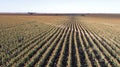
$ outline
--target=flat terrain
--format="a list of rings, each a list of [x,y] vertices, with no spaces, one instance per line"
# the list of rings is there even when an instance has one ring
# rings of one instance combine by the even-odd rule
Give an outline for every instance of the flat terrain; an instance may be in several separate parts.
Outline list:
[[[0,63],[0,67],[119,67],[120,65],[120,19],[119,15],[85,15],[80,16],[64,15],[54,16],[50,15],[48,16],[44,16],[36,15],[38,16],[30,15],[0,15]]]

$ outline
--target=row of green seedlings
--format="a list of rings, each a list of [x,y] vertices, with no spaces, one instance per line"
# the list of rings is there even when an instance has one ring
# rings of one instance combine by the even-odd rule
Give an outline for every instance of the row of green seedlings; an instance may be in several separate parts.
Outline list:
[[[111,40],[117,44],[120,44],[120,40],[117,38],[113,39],[115,40]],[[120,47],[120,46],[119,45],[119,47]]]
[[[91,52],[90,50],[89,55],[93,57],[94,58],[91,58],[95,64],[94,65],[99,67],[102,66],[106,67],[106,64],[102,61],[100,60],[103,60],[101,55],[100,54],[99,56],[100,52],[96,54],[94,51],[98,52],[97,48],[98,49],[96,46],[96,45],[93,40],[88,33],[89,32],[85,32],[87,31],[83,28],[82,28],[85,34],[87,40],[91,48]],[[99,58],[100,59],[97,58],[98,56]],[[102,62],[99,62],[100,61]]]
[[[21,33],[26,31],[26,29],[30,27],[30,25],[26,25],[25,28],[20,28],[21,26],[20,27],[16,26],[15,28],[10,28],[3,30],[2,34],[6,36],[3,37],[2,35],[3,39],[4,37],[3,41],[4,39],[3,44],[7,44],[5,45],[4,46],[8,49],[5,49],[7,55],[10,55],[5,58],[9,58],[7,57],[11,56],[10,50],[11,51],[13,49],[15,48],[8,48],[13,46],[16,47],[20,45],[22,44],[20,43],[23,43],[26,39],[27,41],[27,37],[29,39],[28,35],[29,36],[32,35],[33,36],[36,34],[33,32],[27,33],[29,34],[24,35],[22,34],[21,36],[19,32],[21,32]],[[8,39],[5,38],[7,37]],[[19,29],[19,30],[18,31],[18,29]],[[32,28],[32,30],[33,30],[33,29]],[[33,33],[34,33],[34,34],[33,35]],[[11,37],[11,35],[12,35],[12,36]],[[26,35],[27,35],[27,36],[26,37]],[[8,38],[8,37],[9,37],[10,38]],[[11,38],[13,39],[10,39]]]
[[[68,64],[68,67],[71,66],[71,67],[77,67],[77,63],[79,63],[79,62],[77,62],[77,56],[76,53],[77,52],[76,49],[77,47],[75,47],[75,40],[74,39],[75,37],[74,37],[74,34],[75,34],[76,30],[75,30],[75,25],[74,25],[76,22],[75,18],[70,19],[73,21],[71,21],[72,23],[71,24],[72,24],[72,28],[71,29],[72,29],[71,36],[70,36],[70,40],[69,41],[70,41],[70,48],[71,50],[69,51],[71,54],[70,54],[71,55],[70,59],[71,60],[70,63]],[[68,62],[69,62],[69,61]],[[70,65],[69,65],[70,64]]]
[[[105,63],[105,59],[103,59],[103,61],[101,61],[100,63],[105,66],[109,65],[109,63],[107,63],[107,62]],[[100,44],[100,42],[99,41],[96,43],[97,39],[93,39],[93,41],[95,43],[95,45]],[[91,38],[95,36],[91,36]],[[102,58],[98,60],[102,60]],[[93,50],[95,52],[95,50]],[[98,54],[97,56],[99,56]],[[90,34],[89,34],[90,35]],[[95,49],[95,48],[94,48]],[[96,51],[97,52],[97,51]],[[98,53],[99,54],[99,53]],[[104,64],[103,64],[104,63]]]
[[[40,33],[34,37],[30,39],[30,40],[23,43],[19,46],[16,48],[17,49],[10,52],[15,56],[15,54],[18,55],[16,54],[22,51],[27,47],[31,45],[30,44],[34,43],[39,40],[43,40],[41,39],[46,37],[44,36],[49,32],[54,29],[54,27],[49,30],[43,31],[44,32],[40,31],[42,32]]]
[[[81,31],[80,30],[81,38],[83,41],[84,46],[88,56],[88,58],[90,62],[88,65],[92,66],[90,67],[94,67],[98,66],[98,62],[97,64],[95,57],[94,59],[94,54],[92,52],[92,47],[90,46],[91,44],[92,43],[88,42],[88,40],[85,34],[85,32],[81,29],[81,25],[79,28]]]
[[[88,64],[90,64],[90,62],[87,55],[87,53],[86,54],[85,48],[82,39],[81,38],[80,30],[78,29],[78,21],[76,20],[77,23],[75,24],[76,34],[75,33],[76,41],[75,42],[77,42],[78,45],[77,45],[78,48],[77,50],[79,53],[78,53],[79,58],[78,58],[78,62],[81,62],[77,64],[80,64],[78,65],[80,67],[81,66],[81,67],[88,67]],[[80,66],[79,65],[80,65]],[[90,66],[91,66],[91,65]]]
[[[109,55],[109,56],[107,56],[107,58],[110,56],[109,52],[107,52],[107,50],[102,46],[103,44],[101,44],[101,42],[98,42],[98,44],[96,44],[99,47],[99,49],[102,49],[103,50],[103,47],[105,51],[101,51],[101,52],[106,52],[104,53],[105,55]],[[111,61],[112,63],[111,63],[113,66],[119,66],[116,64],[116,60],[113,62],[114,59],[112,58],[113,60]],[[97,41],[97,39],[93,41]],[[109,58],[110,60],[111,58]],[[107,54],[108,53],[108,54]],[[111,57],[112,57],[112,56]],[[106,64],[107,64],[107,63]]]
[[[20,60],[18,61],[17,62],[13,64],[13,66],[17,65],[20,66],[24,65],[25,61],[26,63],[28,59],[29,60],[38,50],[42,49],[43,46],[47,46],[43,44],[45,44],[54,34],[51,34],[54,32],[50,32],[48,35],[48,38],[44,39],[43,40],[38,42],[39,43],[34,44],[34,47],[31,48],[29,52],[28,50],[28,52],[21,55],[21,57],[23,57],[22,59],[18,59]],[[58,29],[53,30],[56,31],[53,33],[56,33]],[[26,46],[26,48],[27,48],[27,47]],[[19,56],[19,58],[20,58],[20,57]]]
[[[119,49],[120,51],[120,45],[118,43],[111,39],[105,38],[104,37],[100,39],[102,40],[111,46],[111,48],[120,54]],[[94,30],[91,30],[93,34],[94,33],[97,34],[94,32],[92,31]],[[88,30],[90,30],[89,28]],[[99,37],[100,37],[100,36],[99,35]],[[114,44],[114,45],[113,46],[113,44]]]
[[[66,27],[65,31],[62,36],[60,40],[57,44],[56,48],[55,49],[50,57],[49,61],[48,59],[48,64],[45,66],[50,67],[57,67],[57,63],[60,56],[61,50],[62,52],[62,48],[66,35],[67,37],[68,28]]]
[[[57,65],[59,67],[63,67],[67,66],[67,62],[68,58],[67,56],[68,56],[69,47],[69,43],[70,33],[71,32],[70,27],[72,25],[69,25],[68,29],[69,29],[67,33],[66,32],[65,40],[64,40],[61,52],[60,56],[58,60]]]
[[[81,50],[83,51],[80,52],[82,56],[81,60],[81,64],[84,64],[80,67],[84,66],[82,67],[87,66],[87,64],[85,60],[85,55],[83,52],[85,51],[82,50],[82,49],[83,48],[77,47],[81,49],[80,50]],[[77,25],[75,25],[76,23],[75,22],[77,22],[76,18],[75,20],[74,25],[73,23],[75,31],[78,33]],[[79,39],[78,37],[77,41],[80,45]],[[78,65],[80,65],[79,61],[78,63],[77,61]],[[71,64],[75,66],[77,64]],[[81,39],[81,43],[83,43],[82,41]],[[73,35],[73,37],[72,40],[74,37]],[[86,39],[85,41],[87,42]],[[74,62],[76,61],[75,59]],[[84,44],[80,44],[82,45]],[[84,55],[82,55],[83,53]],[[76,28],[75,29],[75,27],[76,27]],[[76,31],[76,29],[77,29],[77,30]],[[78,35],[79,34],[77,34],[77,35]],[[84,36],[84,35],[83,34],[83,36]],[[80,38],[81,38],[81,37],[80,36]],[[87,43],[87,45],[88,45],[88,44]],[[77,52],[77,51],[76,50],[76,52]],[[78,55],[78,57],[79,57],[79,56]],[[88,60],[87,61],[88,63]],[[89,65],[90,67],[90,64]]]
[[[10,28],[6,29],[3,29],[1,32],[1,36],[2,34],[1,38],[1,42],[0,45],[3,47],[1,49],[6,53],[4,58],[3,56],[1,61],[0,59],[0,63],[1,62],[6,58],[9,57],[10,53],[8,52],[14,47],[15,47],[19,45],[17,36],[19,36],[24,37],[22,36],[24,35],[20,35],[19,32],[24,30],[19,30],[21,31],[17,30],[19,28],[8,29]],[[23,41],[23,37],[22,39],[21,41]],[[31,34],[30,32],[29,34]],[[12,48],[10,48],[11,46]],[[12,35],[12,36],[11,37],[11,35]],[[7,38],[7,39],[6,40],[6,38]],[[17,45],[16,46],[16,44],[17,44]]]
[[[38,67],[45,67],[45,66],[47,63],[51,55],[55,48],[56,48],[57,44],[62,36],[65,29],[62,29],[59,33],[59,35],[55,38],[51,40],[53,41],[50,46],[42,56],[40,60],[37,62],[35,66]]]
[[[100,66],[97,59],[96,58],[94,58],[95,54],[92,52],[93,49],[92,49],[93,48],[93,45],[92,45],[93,44],[93,41],[92,41],[91,42],[89,41],[89,37],[87,37],[86,32],[85,33],[83,29],[81,29],[81,27],[80,27],[80,31],[81,33],[79,33],[79,34],[81,34],[82,37],[80,37],[81,40],[79,40],[79,38],[78,38],[78,42],[80,44],[79,41],[81,42],[81,47],[83,47],[82,45],[84,44],[85,45],[85,48],[89,57],[90,61],[89,60],[85,61],[86,59],[85,59],[85,54],[84,54],[85,51],[83,51],[83,49],[79,47],[80,49],[82,51],[80,52],[82,56],[81,56],[82,58],[81,58],[81,64],[83,65],[81,67],[89,66],[88,65],[91,66],[91,63],[92,63],[92,66],[98,66],[98,67]],[[77,26],[78,26],[78,24],[75,25],[76,26],[76,29],[78,28]],[[78,35],[78,29],[76,34]],[[78,22],[77,19],[76,20]],[[86,47],[88,47],[86,48]],[[86,63],[86,62],[88,62]],[[82,39],[81,38],[82,38]],[[83,40],[83,41],[82,41]],[[86,44],[86,45],[85,44]],[[87,57],[88,58],[88,57]],[[88,63],[88,64],[87,64]]]
[[[70,37],[69,37],[69,55],[68,55],[68,62],[67,63],[68,63],[67,67],[72,67],[72,62],[74,61],[72,60],[72,45],[74,45],[73,42],[72,42],[73,40],[72,40],[72,34],[73,34],[73,24],[71,23],[71,29],[70,30],[72,31],[70,32]],[[72,18],[71,18],[72,19]],[[71,22],[72,22],[72,21]]]
[[[44,60],[44,61],[49,61],[49,58],[51,57],[51,54],[54,54],[52,53],[55,50],[54,47],[51,46],[51,48],[53,48],[53,50],[51,49],[51,52],[48,50],[48,52],[45,53],[47,54],[46,57],[43,58],[42,59],[41,61]],[[65,30],[62,31],[60,32],[61,35],[56,39],[57,41],[54,42],[53,45],[56,45],[56,47],[61,38],[63,36],[63,34],[65,32]],[[44,67],[47,64],[47,62],[45,62],[43,64],[40,64],[41,67]],[[45,60],[45,59],[47,59]],[[51,54],[50,53],[51,53]],[[49,55],[48,54],[49,54]],[[46,58],[47,57],[47,58]]]
[[[117,59],[118,62],[120,62],[120,55],[119,57],[120,52],[119,48],[118,48],[114,45],[110,44],[104,39],[99,37],[98,39],[103,45],[112,56],[116,59]],[[96,36],[97,36],[97,35],[96,34]]]
[[[76,59],[77,57],[76,62],[76,66],[78,67],[82,67],[82,65],[80,59],[81,58],[79,52],[79,48],[80,42],[77,41],[79,41],[78,37],[79,39],[78,34],[78,30],[76,24],[77,24],[77,20],[75,18],[74,23],[74,31],[75,29],[74,34],[74,41],[76,54]]]
[[[97,60],[100,60],[99,64],[100,62],[102,66],[105,66],[106,65],[107,67],[107,63],[110,65],[107,61],[105,65],[104,62],[105,64],[104,60],[105,60],[107,59],[103,59],[103,62],[101,59],[98,58],[100,58],[99,55],[97,55],[95,56],[99,59]],[[102,42],[96,42],[98,43],[94,42],[98,39],[93,38],[95,37],[90,35],[92,34],[89,33],[89,31],[86,32],[91,36],[88,37],[92,37],[91,38],[95,44],[98,44]],[[96,53],[99,54],[101,52],[97,53],[97,51],[95,50],[93,50],[95,54]],[[98,47],[95,45],[96,47],[94,49]]]
[[[112,49],[115,50],[119,54],[120,52],[119,51],[120,49],[119,49],[120,47],[119,47],[119,44],[115,43],[113,40],[112,41],[108,39],[105,38],[100,38],[100,36],[99,36],[99,40],[103,41],[108,44],[109,46],[111,46]],[[95,32],[93,32],[93,30],[90,31],[96,35],[96,33]],[[90,29],[87,28],[87,29],[90,30]],[[85,26],[84,26],[85,27]],[[112,43],[111,42],[112,42]],[[110,44],[111,43],[111,44]],[[114,44],[114,45],[113,45]]]
[[[100,48],[96,46],[98,44],[102,43],[98,41],[98,39],[95,38],[95,36],[93,34],[90,34],[90,32],[88,30],[87,33],[90,35],[91,38],[92,38],[93,42],[96,44],[95,46],[96,46],[94,49],[96,48]],[[105,65],[109,64],[110,65],[110,63],[108,63],[108,60],[105,58],[103,59],[103,61],[102,61],[102,58],[100,62],[101,64],[106,63]],[[94,50],[95,54],[100,54],[100,52],[99,53],[98,52]],[[98,58],[98,60],[100,60],[99,58],[100,58],[99,55],[96,55],[97,58]],[[101,54],[105,57],[104,54],[101,52]],[[99,50],[99,51],[101,51]],[[102,45],[102,44],[101,44]],[[106,61],[106,62],[105,62]]]
[[[29,58],[31,59],[24,64],[27,66],[33,66],[37,63],[35,62],[38,62],[41,56],[50,45],[53,41],[54,38],[55,40],[55,37],[59,34],[53,33],[52,33],[54,36],[51,38],[50,39],[46,44],[48,45],[45,46],[41,48],[43,49],[39,49],[36,53],[32,58]],[[59,32],[60,31],[56,32],[59,33]],[[39,51],[43,50],[42,51],[42,52]],[[55,34],[56,35],[54,35],[54,34]],[[44,44],[45,44],[45,43],[44,42]],[[29,62],[30,61],[32,62]]]
[[[53,41],[51,39],[54,39],[58,35],[58,31],[57,34],[53,33],[52,37],[50,39],[46,41],[46,43],[44,43],[45,46],[44,46],[42,48],[36,51],[36,54],[33,55],[24,65],[26,65],[26,66],[34,66],[40,59],[45,52]],[[43,43],[42,44],[43,44]],[[23,63],[22,64],[23,64]]]
[[[99,67],[99,63],[98,63],[98,60],[96,58],[94,58],[95,54],[92,52],[92,47],[93,45],[92,45],[93,43],[91,43],[92,41],[91,42],[88,40],[89,38],[86,37],[86,33],[82,29],[80,29],[80,31],[78,31],[78,27],[77,26],[79,26],[79,24],[76,24],[77,33],[76,33],[77,36],[79,36],[79,38],[77,38],[78,41],[76,41],[80,44],[78,47],[80,51],[80,55],[83,55],[81,56],[81,67],[86,67],[86,66],[90,66],[91,67],[91,66],[98,66]],[[85,54],[87,50],[87,54],[88,54],[89,58]],[[86,47],[90,47],[86,49]],[[80,37],[80,34],[81,34],[81,37]],[[85,46],[83,46],[84,44]],[[93,65],[91,65],[92,63]],[[81,38],[79,39],[79,38]],[[85,50],[86,49],[86,51]],[[89,60],[89,59],[91,59]],[[80,27],[81,28],[81,27]],[[83,41],[82,41],[83,40]],[[86,45],[85,44],[86,44]],[[84,49],[84,50],[83,49]],[[86,59],[87,58],[87,59]]]
[[[103,45],[107,50],[114,58],[115,59],[119,62],[120,62],[120,55],[119,54],[120,52],[118,50],[116,53],[116,51],[111,48],[113,47],[111,47],[103,41],[104,42],[101,41],[102,44],[103,42]],[[119,53],[117,53],[118,51]]]
[[[8,65],[9,63],[8,62],[14,61],[18,61],[13,58],[19,57],[25,54],[31,50],[34,46],[40,42],[40,40],[36,40],[35,42],[32,42],[26,45],[28,46],[22,48],[24,48],[24,51],[18,52],[20,53],[16,56],[10,59],[7,63]],[[16,58],[19,59],[21,58]],[[54,29],[53,28],[53,30],[54,30]],[[40,38],[39,37],[39,39],[40,39]]]
[[[111,39],[112,35],[111,37],[102,37],[103,39],[102,40],[109,43],[108,46],[110,43],[112,47],[114,43],[114,46],[116,46],[115,49],[118,48],[120,49],[120,46],[118,42],[117,42],[113,39]],[[111,31],[111,30],[110,29],[110,31]],[[105,34],[104,33],[104,35],[105,35]]]
[[[34,66],[36,64],[36,62],[38,62],[42,54],[45,52],[46,49],[47,49],[47,47],[49,47],[52,42],[52,39],[54,39],[58,34],[57,35],[54,35],[55,33],[52,33],[52,36],[54,35],[54,37],[51,38],[49,38],[50,40],[48,41],[48,40],[46,40],[47,41],[47,43],[45,42],[41,44],[45,44],[45,43],[48,44],[46,46],[42,47],[43,48],[38,50],[35,55],[35,53],[33,57],[28,60],[32,62],[28,62],[28,61],[24,65],[26,65],[26,66]],[[36,57],[36,56],[38,56]],[[57,33],[58,33],[58,32]],[[42,50],[42,51],[41,51]],[[40,52],[41,51],[41,52]],[[22,64],[23,64],[23,63]]]
[[[1,32],[3,33],[0,33],[7,36],[1,36],[4,38],[12,36],[10,35],[14,36],[16,36],[12,34],[14,33],[18,33],[15,31],[19,31],[17,29],[21,27],[21,24],[13,26],[10,27],[7,27],[3,29],[1,29]],[[4,41],[3,44],[10,44],[10,43],[12,44],[17,44],[19,43],[15,42],[8,41],[8,39]],[[23,23],[25,24],[22,24],[23,27],[23,25],[30,26],[28,23]],[[14,40],[16,41],[16,38],[11,39]],[[17,45],[13,45],[15,46]],[[10,48],[9,50],[11,50]],[[8,33],[9,33],[9,34],[8,35]],[[3,40],[4,40],[4,39],[3,38]],[[9,45],[7,45],[7,46],[8,46]]]
[[[116,46],[107,42],[110,42],[104,38],[98,37],[99,41],[101,41],[103,44],[107,44],[103,46],[107,46],[105,47],[108,48],[108,51],[113,53],[110,54],[113,54],[114,57],[114,53],[116,53],[120,54],[120,49]],[[95,36],[97,37],[96,33]]]
[[[82,33],[82,39],[85,46],[85,48],[87,52],[89,58],[92,66],[94,67],[98,67],[97,66],[99,67],[99,64],[98,63],[95,57],[94,58],[94,53],[92,51],[93,46],[92,45],[88,38],[87,38],[86,34],[82,28],[81,27],[80,25],[81,35]]]
[[[120,48],[119,45],[118,47],[116,43],[116,46],[113,40],[112,41],[104,38],[100,38],[104,41],[107,42],[109,42],[110,47],[117,53],[120,55]],[[112,42],[112,43],[111,44],[111,42]],[[114,45],[113,46],[113,44],[114,44]]]
[[[12,53],[12,54],[13,55],[8,58],[4,59],[4,61],[6,61],[17,55],[19,55],[17,54],[25,49],[25,46],[29,46],[30,44],[28,43],[33,43],[33,41],[38,40],[36,39],[34,40],[30,41],[32,42],[29,41],[25,43],[25,45],[22,44],[15,49],[9,52]],[[41,36],[42,38],[42,33]],[[44,32],[43,31],[43,33],[44,33]],[[39,35],[40,35],[40,34],[39,33]],[[40,39],[40,38],[39,37],[39,39]],[[30,38],[30,40],[31,40],[31,39]]]
[[[101,38],[97,36],[95,36],[97,39],[97,41],[98,39],[101,44],[102,46],[103,44],[103,46],[106,50],[106,51],[112,55],[109,56],[112,57],[112,59],[110,57],[109,61],[110,61],[111,64],[115,66],[119,66],[119,61],[120,63],[119,59],[119,55],[118,55],[114,52],[110,50],[113,50],[109,48],[111,47],[107,47],[107,44],[103,43],[99,40]],[[111,59],[111,62],[110,60],[110,59]],[[106,46],[105,47],[105,45],[106,45]],[[108,51],[108,49],[109,49],[109,50]],[[116,55],[113,55],[114,54]],[[113,60],[114,60],[114,61],[113,62]]]
[[[29,41],[27,41],[24,43],[20,45],[16,48],[10,51],[11,52],[8,52],[12,54],[7,58],[3,59],[2,63],[1,61],[2,64],[0,64],[1,65],[9,61],[11,59],[18,55],[18,54],[31,44],[34,43],[35,41],[41,39],[39,38],[34,38],[30,39]],[[40,36],[40,34],[36,36],[39,37],[44,37],[42,36],[46,35],[46,31],[44,32],[42,32]],[[51,28],[50,31],[54,29],[52,28]],[[48,31],[49,31],[49,30],[48,29]],[[33,39],[33,40],[32,41],[32,39]],[[31,45],[31,46],[32,46],[33,45]]]
[[[60,55],[60,49],[63,49],[61,48],[63,44],[64,38],[61,38],[61,39],[58,44],[61,43],[62,45],[60,45],[61,47],[58,46],[59,47],[59,52],[58,52],[55,50],[55,53],[51,55],[55,55],[56,57],[52,56],[52,58],[49,60],[49,58],[47,60],[49,60],[48,62],[51,61],[51,63],[49,63],[47,64],[48,67],[50,65],[50,66],[53,66],[53,65],[56,66],[58,59],[57,57],[59,57],[58,55],[56,55],[56,53]],[[62,34],[62,37],[63,37],[63,35],[64,35],[64,37],[65,37],[66,34],[65,33],[67,33],[68,27],[69,25],[68,22],[66,22],[67,23],[67,25],[63,25],[66,26],[66,28],[67,30],[65,30],[66,32],[64,32],[64,34]],[[52,62],[51,60],[53,60],[54,62]],[[53,58],[56,58],[56,59],[53,59]],[[57,50],[58,48],[56,48]],[[49,56],[50,57],[50,56]],[[47,62],[46,62],[47,63]],[[45,65],[45,64],[44,65]]]
[[[77,28],[78,26],[78,36],[79,34],[78,38],[79,36],[78,40],[79,38],[79,42],[77,39],[78,43],[79,43],[80,40],[79,50],[80,52],[79,51],[81,58],[80,61],[81,59],[81,64],[83,64],[82,67],[87,66],[88,67],[92,67],[91,60],[90,62],[89,56],[86,49],[86,43],[88,43],[84,41],[86,41],[81,29],[80,28],[78,24]]]
[[[34,43],[34,42],[44,36],[53,29],[55,28],[53,27],[48,27],[48,30],[42,31],[38,34],[36,36],[32,37],[28,40],[23,43],[14,49],[9,52],[9,53],[13,54],[14,51],[15,53],[16,49],[18,53],[18,48],[21,49],[22,47],[25,48],[24,47],[28,46],[28,44]],[[21,48],[19,48],[20,46]],[[25,45],[26,45],[27,46],[25,46]],[[22,49],[22,50],[23,50],[23,49]]]
[[[119,46],[117,46],[117,44],[114,44],[114,42],[112,42],[111,40],[109,40],[103,37],[103,38],[101,38],[101,41],[104,41],[104,43],[111,47],[110,48],[119,54],[120,54],[119,50],[120,51],[120,47]],[[112,42],[112,43],[111,42]],[[114,45],[113,44],[114,44]]]
[[[70,22],[71,26],[70,27],[71,32],[70,32],[69,45],[69,49],[68,62],[66,63],[68,63],[67,67],[76,67],[77,66],[77,62],[76,53],[74,39],[74,18],[73,17],[69,18],[71,19]]]

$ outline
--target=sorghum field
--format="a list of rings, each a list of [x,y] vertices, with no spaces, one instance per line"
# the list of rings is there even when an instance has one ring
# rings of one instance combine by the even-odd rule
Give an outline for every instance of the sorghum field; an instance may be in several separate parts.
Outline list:
[[[48,16],[20,15],[0,15],[0,67],[120,67],[120,17],[111,16],[107,16],[101,15],[102,16],[95,15],[75,16],[70,15],[58,16]]]

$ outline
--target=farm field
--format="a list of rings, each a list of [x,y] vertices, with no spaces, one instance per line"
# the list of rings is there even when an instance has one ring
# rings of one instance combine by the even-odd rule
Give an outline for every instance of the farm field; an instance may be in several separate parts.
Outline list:
[[[104,15],[98,16],[94,15],[76,16],[68,15],[70,16],[44,16],[24,15],[0,15],[0,67],[120,67],[120,17],[108,16],[104,17]]]

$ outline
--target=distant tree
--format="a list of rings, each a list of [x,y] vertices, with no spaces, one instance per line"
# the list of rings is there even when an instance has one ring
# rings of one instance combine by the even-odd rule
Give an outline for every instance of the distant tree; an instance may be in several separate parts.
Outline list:
[[[85,14],[81,14],[81,16],[85,16]]]
[[[29,15],[33,15],[35,13],[29,12],[28,13]]]

